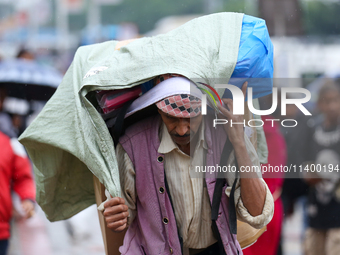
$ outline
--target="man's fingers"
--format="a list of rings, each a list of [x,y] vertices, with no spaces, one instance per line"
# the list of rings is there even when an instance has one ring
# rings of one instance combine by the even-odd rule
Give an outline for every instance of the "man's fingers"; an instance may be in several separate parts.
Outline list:
[[[221,114],[218,115],[220,115],[227,118],[228,119],[230,118],[230,114],[228,110],[219,104],[217,104],[217,106]]]
[[[118,221],[107,223],[108,228],[109,228],[116,231],[118,230],[116,229],[124,226],[125,229],[127,222],[127,218],[126,218]]]
[[[127,212],[128,211],[128,207],[129,206],[125,205],[119,204],[121,205],[118,205],[110,207],[104,209],[103,215],[106,217],[111,215],[118,214],[123,212]]]
[[[223,100],[223,101],[228,108],[229,108],[229,111],[232,115],[233,113],[233,100],[231,99],[227,99]]]
[[[232,113],[233,111],[233,101],[234,100],[225,98],[223,99],[222,100],[225,105],[225,108],[230,112]]]
[[[120,204],[125,204],[125,200],[124,199],[120,197]]]
[[[114,230],[117,232],[120,232],[124,230],[127,226],[127,224],[124,224],[124,225]]]
[[[241,89],[243,93],[245,99],[246,96],[248,84],[247,80],[246,82],[243,83],[245,84],[243,84]]]
[[[104,209],[103,215],[107,224],[108,228],[109,228],[114,231],[121,231],[125,229],[127,225],[127,218],[129,214],[128,211],[128,207],[125,203],[124,199],[119,197],[114,197],[105,203],[104,205],[105,211]]]
[[[119,197],[115,197],[113,198],[112,198],[106,202],[104,204],[104,208],[113,207],[111,206],[119,205],[120,203],[120,199]]]
[[[233,111],[232,103],[232,99],[222,99],[223,103],[229,108],[229,110],[222,106],[223,105],[217,104],[218,108],[222,113],[223,115],[229,119],[232,117],[232,109]]]
[[[127,225],[127,219],[123,219],[125,220],[121,220],[117,222],[109,223],[108,222],[107,227],[114,231],[121,231],[125,229]]]
[[[106,216],[105,219],[107,223],[110,223],[119,221],[127,218],[129,214],[128,212],[123,212],[118,214]]]
[[[112,198],[108,201],[104,203],[104,208],[106,208],[121,204],[125,204],[125,200],[123,198],[117,197],[113,197],[115,198]]]
[[[222,100],[225,104],[230,103],[231,103],[234,101],[230,98],[222,98]]]

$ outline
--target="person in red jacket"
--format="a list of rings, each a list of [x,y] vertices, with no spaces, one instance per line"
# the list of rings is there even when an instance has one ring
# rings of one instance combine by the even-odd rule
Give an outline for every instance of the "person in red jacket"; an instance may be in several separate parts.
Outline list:
[[[281,233],[283,217],[283,204],[280,196],[284,178],[284,172],[272,172],[270,173],[266,172],[262,175],[274,198],[274,215],[271,221],[267,226],[267,231],[263,233],[253,245],[243,250],[243,255],[274,255],[278,254],[278,251]],[[286,152],[286,144],[283,136],[280,132],[279,125],[273,121],[273,124],[264,120],[273,118],[269,116],[261,116],[264,123],[263,127],[268,147],[268,163],[262,166],[285,166],[287,157]]]
[[[8,245],[8,240],[10,236],[10,220],[12,216],[12,207],[11,190],[15,191],[21,199],[21,203],[24,218],[28,218],[32,216],[34,212],[35,188],[31,170],[31,165],[23,147],[16,139],[11,139],[2,133],[0,131],[0,255],[5,255]]]

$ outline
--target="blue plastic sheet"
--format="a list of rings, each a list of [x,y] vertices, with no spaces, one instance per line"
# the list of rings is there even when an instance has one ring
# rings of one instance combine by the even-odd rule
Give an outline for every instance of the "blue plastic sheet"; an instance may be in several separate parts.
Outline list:
[[[248,80],[248,87],[253,87],[253,98],[258,98],[269,94],[272,92],[273,80],[273,46],[264,20],[259,18],[253,17],[248,15],[244,15],[239,48],[238,60],[233,73],[230,79],[229,84],[235,85],[241,87],[244,82]],[[231,97],[230,91],[227,89],[223,97]]]

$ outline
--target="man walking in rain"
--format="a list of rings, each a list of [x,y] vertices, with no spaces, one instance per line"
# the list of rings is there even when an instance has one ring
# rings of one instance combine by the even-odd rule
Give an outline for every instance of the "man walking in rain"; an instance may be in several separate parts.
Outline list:
[[[114,197],[104,204],[104,214],[108,227],[115,231],[122,231],[127,228],[123,246],[119,248],[122,254],[202,254],[243,254],[240,246],[228,223],[228,198],[235,176],[229,175],[224,186],[215,231],[212,227],[211,208],[216,178],[192,178],[189,173],[193,166],[216,165],[220,162],[223,147],[228,137],[234,149],[228,160],[229,164],[234,165],[236,160],[239,168],[248,166],[259,165],[256,151],[244,131],[243,125],[225,125],[212,128],[212,123],[206,121],[201,112],[201,94],[197,87],[193,89],[190,81],[182,77],[171,77],[165,80],[163,76],[159,85],[159,94],[155,94],[158,115],[137,123],[128,128],[117,147],[116,151],[120,174],[122,197]],[[262,178],[258,178],[256,173],[241,173],[234,194],[237,218],[257,228],[263,228],[273,217],[273,200],[269,190]],[[243,116],[233,115],[232,99],[223,99],[227,107],[217,106],[224,117],[235,122],[243,122]],[[243,84],[244,94],[248,85]]]

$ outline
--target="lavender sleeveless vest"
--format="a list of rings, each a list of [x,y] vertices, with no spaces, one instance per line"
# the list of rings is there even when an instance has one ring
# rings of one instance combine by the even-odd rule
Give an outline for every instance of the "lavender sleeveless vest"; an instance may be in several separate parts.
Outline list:
[[[160,255],[181,254],[181,248],[178,238],[176,221],[168,195],[165,188],[164,177],[164,155],[158,153],[158,148],[160,144],[158,133],[161,120],[160,116],[155,116],[137,123],[126,130],[125,135],[121,137],[120,142],[132,161],[135,168],[136,176],[136,185],[137,199],[136,204],[137,212],[136,217],[126,232],[123,245],[119,250],[122,254],[133,255]],[[228,224],[228,204],[229,198],[223,194],[218,218],[216,222],[227,255],[242,254],[243,254],[235,235],[231,235]],[[207,123],[205,133],[208,149],[206,161],[208,166],[218,164],[220,160],[220,156],[226,139],[226,135],[223,128],[211,130],[211,123]],[[216,179],[212,176],[206,176],[207,189],[211,202],[212,200]],[[227,188],[225,184],[223,191]]]

